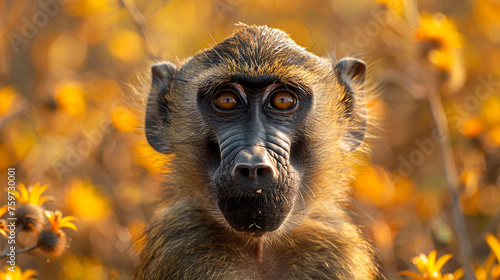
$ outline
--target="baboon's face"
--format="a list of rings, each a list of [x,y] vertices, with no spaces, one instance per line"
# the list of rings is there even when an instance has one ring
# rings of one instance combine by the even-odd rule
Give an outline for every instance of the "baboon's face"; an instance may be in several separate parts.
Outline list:
[[[209,49],[196,55],[178,68],[172,62],[153,66],[152,90],[149,96],[146,118],[146,137],[153,148],[162,153],[175,153],[172,169],[179,184],[187,185],[187,192],[195,188],[202,191],[205,199],[220,210],[228,224],[235,230],[260,234],[278,229],[291,214],[302,209],[308,187],[305,183],[318,165],[319,159],[341,155],[340,148],[348,152],[356,148],[363,139],[366,126],[361,92],[365,73],[365,64],[359,60],[348,58],[334,62],[315,56],[296,44],[282,31],[265,27],[247,27]]]
[[[295,153],[303,152],[301,148],[304,144],[294,129],[299,127],[311,104],[311,94],[306,91],[306,87],[283,81],[272,75],[249,77],[242,75],[235,81],[222,84],[200,93],[198,100],[203,115],[213,129],[214,134],[209,146],[216,150],[211,161],[211,190],[215,195],[218,207],[231,227],[238,231],[260,233],[275,230],[280,227],[297,202],[301,179],[298,162],[294,162]]]

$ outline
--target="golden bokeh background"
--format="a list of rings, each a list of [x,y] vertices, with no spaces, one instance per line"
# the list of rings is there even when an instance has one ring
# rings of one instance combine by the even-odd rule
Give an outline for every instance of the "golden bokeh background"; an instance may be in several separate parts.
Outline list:
[[[266,25],[284,30],[299,44],[320,56],[337,57],[354,55],[368,61],[370,87],[374,94],[368,105],[375,119],[371,132],[372,158],[357,168],[353,196],[361,209],[369,215],[364,228],[379,250],[389,279],[399,279],[398,271],[410,270],[426,279],[458,279],[458,274],[444,276],[463,266],[458,238],[465,236],[470,244],[469,254],[477,279],[500,279],[500,246],[497,239],[500,229],[500,0],[437,1],[423,0],[330,0],[171,0],[0,0],[0,206],[7,203],[7,168],[16,167],[16,182],[31,186],[38,182],[49,186],[44,195],[53,197],[42,206],[49,210],[60,210],[64,216],[74,216],[78,231],[64,228],[70,244],[60,258],[48,257],[37,251],[18,255],[16,262],[26,274],[11,279],[32,279],[132,279],[134,264],[141,246],[140,237],[166,168],[171,157],[159,155],[148,146],[142,131],[143,111],[150,81],[150,65],[162,60],[180,60],[191,56],[230,35],[238,23]],[[453,194],[450,190],[442,158],[442,143],[452,150],[457,182],[456,191],[467,234],[457,229],[453,215]],[[431,95],[443,103],[444,118],[437,118],[430,105]],[[431,250],[436,250],[438,257],[448,254],[454,255],[442,268],[430,265],[435,259]],[[435,124],[437,119],[449,125],[449,142]],[[32,244],[36,238],[33,234],[21,233],[18,238],[22,244]],[[6,239],[0,236],[0,250],[6,246]],[[15,276],[0,272],[0,280]]]

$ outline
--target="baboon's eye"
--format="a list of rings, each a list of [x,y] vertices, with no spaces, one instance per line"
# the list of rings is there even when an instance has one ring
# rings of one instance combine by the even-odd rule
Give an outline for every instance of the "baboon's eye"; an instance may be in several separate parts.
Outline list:
[[[279,91],[272,96],[270,104],[273,108],[280,110],[289,110],[293,108],[296,103],[296,99],[293,95],[286,91]]]
[[[238,98],[236,94],[232,91],[228,90],[225,90],[218,94],[214,100],[214,105],[218,108],[224,110],[231,110],[236,108],[238,104]]]

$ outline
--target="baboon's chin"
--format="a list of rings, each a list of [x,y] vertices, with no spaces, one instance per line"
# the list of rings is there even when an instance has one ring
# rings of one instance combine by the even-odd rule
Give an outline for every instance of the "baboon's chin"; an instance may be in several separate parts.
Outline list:
[[[239,197],[232,197],[222,198],[218,200],[218,206],[230,226],[236,231],[252,233],[257,236],[263,235],[267,232],[271,232],[278,229],[283,223],[293,207],[293,199],[288,199],[277,197],[255,197],[241,196]]]

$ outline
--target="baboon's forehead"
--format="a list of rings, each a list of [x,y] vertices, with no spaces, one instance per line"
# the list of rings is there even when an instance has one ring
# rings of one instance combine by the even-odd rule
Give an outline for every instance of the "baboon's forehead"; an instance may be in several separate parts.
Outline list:
[[[208,64],[213,68],[220,68],[225,71],[233,73],[239,73],[251,75],[281,74],[298,66],[303,69],[306,68],[316,69],[322,60],[320,58],[308,52],[302,47],[298,45],[284,32],[280,30],[261,26],[251,26],[243,29],[237,32],[225,40],[215,45],[210,49],[199,55],[199,59],[203,62]]]
[[[197,88],[206,88],[210,86],[227,82],[240,82],[243,76],[248,80],[274,77],[273,81],[290,82],[306,86],[325,81],[330,84],[332,80],[333,68],[330,60],[319,57],[307,51],[302,47],[298,45],[283,31],[261,26],[251,26],[243,29],[205,51],[196,55],[183,66],[176,76],[177,82],[184,84],[190,81],[189,86]]]
[[[286,33],[278,29],[269,28],[266,26],[250,26],[238,31],[220,43],[215,46],[217,47],[226,48],[235,51],[242,51],[254,55],[261,55],[265,53],[270,53],[274,55],[280,54],[284,50],[293,51],[291,50],[304,51],[304,49],[296,44]]]

